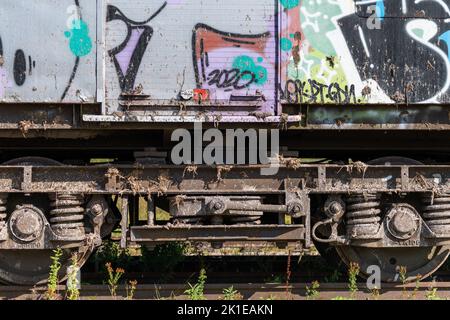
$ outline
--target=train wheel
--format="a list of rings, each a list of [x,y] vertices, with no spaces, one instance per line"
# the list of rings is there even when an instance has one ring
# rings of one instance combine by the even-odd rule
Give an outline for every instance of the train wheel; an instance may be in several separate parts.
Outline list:
[[[39,285],[47,282],[52,261],[53,250],[49,249],[22,249],[18,250],[12,249],[2,249],[0,252],[0,281],[4,283],[18,285]],[[63,250],[63,254],[59,261],[61,265],[59,279],[62,280],[66,277],[67,269],[71,261],[72,255],[77,255],[78,266],[82,266],[86,261],[94,249],[94,244],[89,245],[85,245]],[[12,211],[16,205],[24,203],[24,198],[29,203],[33,204],[37,208],[47,208],[41,211],[49,211],[51,208],[51,200],[45,195],[33,195],[29,196],[19,195],[9,195],[7,202],[1,203],[7,213],[6,206],[8,206],[8,211]],[[27,165],[34,166],[57,166],[62,164],[50,159],[35,157],[27,157],[8,161],[2,165],[21,166]],[[76,216],[80,216],[80,207],[76,207],[77,211]],[[34,225],[28,223],[25,228],[33,228]],[[77,226],[82,234],[84,229],[81,223],[81,227]],[[63,201],[76,201],[72,198],[63,199]],[[68,213],[73,217],[65,216],[69,218],[73,218],[74,213]],[[32,221],[36,216],[31,215]],[[43,222],[37,222],[36,225]],[[54,210],[58,211],[58,207]],[[52,216],[49,221],[52,221]]]
[[[381,276],[380,280],[383,282],[400,282],[399,275],[399,267],[402,266],[406,268],[406,281],[414,281],[419,276],[424,279],[434,273],[446,260],[450,253],[450,247],[434,247],[412,248],[369,248],[361,247],[343,246],[336,249],[342,260],[347,266],[351,263],[358,263],[362,276],[370,276],[373,271],[368,267],[373,266],[380,266]]]
[[[375,248],[348,246],[337,246],[336,250],[344,263],[348,266],[352,263],[359,263],[361,274],[365,276],[370,276],[373,270],[369,269],[370,266],[379,266],[381,273],[381,282],[399,282],[399,267],[406,267],[406,281],[414,281],[419,276],[423,279],[434,273],[446,260],[450,254],[450,247],[445,246],[406,248]],[[412,159],[400,157],[388,157],[369,161],[368,165],[422,165],[422,163]]]
[[[53,254],[53,250],[0,250],[0,281],[6,284],[21,285],[38,285],[45,284],[48,280],[51,262],[51,257]],[[77,248],[73,249],[67,249],[63,250],[63,255],[60,260],[61,266],[59,275],[59,279],[62,281],[66,276],[67,268],[70,264],[71,257],[75,254],[77,254],[78,264],[83,265],[92,252],[92,250],[88,248]]]

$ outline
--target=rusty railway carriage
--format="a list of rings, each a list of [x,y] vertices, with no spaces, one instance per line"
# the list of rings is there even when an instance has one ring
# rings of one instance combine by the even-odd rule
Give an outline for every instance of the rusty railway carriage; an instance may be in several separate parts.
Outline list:
[[[120,225],[123,247],[133,244],[144,245],[174,241],[204,241],[219,245],[229,241],[267,241],[283,245],[294,242],[306,250],[314,244],[330,261],[337,257],[346,263],[357,262],[365,273],[371,265],[381,266],[383,281],[396,281],[397,267],[405,265],[409,279],[432,274],[449,257],[450,245],[450,0],[209,0],[1,0],[0,9],[0,280],[13,284],[33,284],[46,282],[52,250],[61,247],[65,266],[74,252],[82,263]],[[191,129],[200,122],[204,128],[279,130],[281,163],[277,175],[261,175],[262,166],[246,162],[235,166],[175,165],[168,156],[175,144],[170,138],[175,129]],[[159,221],[154,213],[160,208],[170,212],[171,221]],[[108,164],[94,163],[91,159],[116,159]],[[139,215],[145,202],[148,214],[144,221]]]

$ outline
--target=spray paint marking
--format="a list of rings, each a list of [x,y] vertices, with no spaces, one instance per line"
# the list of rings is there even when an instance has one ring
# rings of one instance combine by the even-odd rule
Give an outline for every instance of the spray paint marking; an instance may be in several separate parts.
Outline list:
[[[66,31],[65,34],[66,38],[70,39],[70,43],[69,46],[72,53],[77,57],[82,57],[87,55],[91,52],[92,48],[92,41],[89,35],[89,29],[87,25],[84,21],[80,20],[73,20],[72,24],[73,26],[70,31]]]

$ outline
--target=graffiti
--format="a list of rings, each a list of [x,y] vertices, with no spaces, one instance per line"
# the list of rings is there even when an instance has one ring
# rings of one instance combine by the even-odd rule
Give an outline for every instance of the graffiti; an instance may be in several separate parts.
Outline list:
[[[350,99],[357,103],[438,103],[446,100],[450,89],[450,28],[449,24],[450,12],[447,1],[435,0],[404,0],[400,1],[386,0],[352,1],[314,0],[295,3],[280,0],[280,5],[285,8],[282,18],[281,45],[281,85],[285,88],[289,80],[307,82],[311,79],[326,85],[338,83],[340,88],[355,86],[356,99]],[[302,35],[302,42],[294,46],[293,39],[295,32]],[[323,103],[337,103],[334,99],[325,98]],[[336,62],[333,66],[326,62],[331,58]],[[365,95],[367,86],[372,94]]]
[[[207,78],[209,86],[215,86],[218,88],[233,88],[237,90],[241,90],[249,87],[253,84],[261,86],[267,81],[267,70],[263,67],[257,66],[251,57],[245,56],[240,56],[235,59],[233,65],[233,69],[229,70],[214,70],[210,72]],[[209,61],[207,60],[204,65],[209,68]],[[262,62],[262,58],[258,58],[258,62]]]
[[[75,2],[74,6],[70,6],[73,8],[75,15],[71,17],[75,19],[69,19],[68,23],[71,27],[71,31],[67,31],[64,33],[65,37],[70,39],[70,43],[69,46],[71,51],[76,57],[74,67],[73,69],[67,85],[61,97],[61,101],[64,101],[71,87],[79,67],[80,61],[80,57],[86,56],[91,52],[92,48],[92,41],[89,36],[89,30],[87,25],[82,19],[80,5],[79,0],[74,0]]]
[[[106,20],[108,30],[106,34],[107,52],[111,59],[107,59],[106,72],[107,100],[110,105],[120,103],[125,98],[130,99],[137,85],[143,88],[140,100],[147,104],[172,105],[179,101],[195,105],[208,101],[208,105],[217,106],[232,102],[241,103],[252,101],[257,109],[273,113],[276,107],[276,85],[278,81],[277,67],[276,18],[273,0],[251,0],[243,6],[236,0],[223,0],[202,2],[175,0],[147,2],[132,1],[133,5],[124,0],[110,0],[108,4]]]
[[[81,20],[73,20],[73,26],[70,31],[66,31],[65,34],[66,38],[70,39],[70,49],[74,55],[78,57],[82,57],[87,55],[91,52],[92,48],[92,41],[89,35],[89,29],[87,25],[84,21],[80,19]]]
[[[89,33],[89,25],[95,25],[95,12],[96,6],[88,1],[80,0],[41,1],[16,0],[2,2],[1,7],[3,14],[0,23],[0,98],[1,102],[79,102],[79,95],[85,97],[87,101],[94,101],[96,93],[96,86],[95,71],[88,70],[90,66],[95,68],[95,55],[87,56],[93,51],[95,39]],[[68,20],[67,9],[71,7],[76,15]],[[86,14],[81,19],[81,7],[86,10]],[[72,28],[66,29],[70,20]],[[85,61],[82,57],[87,57]]]
[[[329,102],[336,104],[340,104],[357,103],[357,101],[354,84],[350,86],[346,85],[343,89],[339,83],[332,83],[328,85],[323,83],[318,82],[315,80],[309,79],[308,81],[292,80],[288,80],[284,89],[280,87],[279,89],[281,97],[281,99],[288,103],[301,104],[305,103],[314,104],[320,103],[321,104]]]
[[[229,70],[214,70],[207,76],[208,81],[208,85],[213,86],[215,85],[218,88],[229,88],[231,87],[237,90],[243,89],[249,87],[251,84],[256,82],[256,75],[250,71],[246,70],[242,72],[238,69],[233,69]],[[248,79],[246,83],[240,84],[241,81],[247,79]]]
[[[203,107],[244,106],[273,114],[282,109],[280,103],[339,104],[449,103],[450,95],[450,1],[438,0],[249,0],[245,2],[237,0],[196,1],[180,0],[108,0],[106,10],[99,11],[95,1],[80,0],[40,1],[32,0],[9,0],[2,3],[3,16],[0,25],[0,101],[40,102],[88,102],[104,101],[109,110],[118,110],[126,100],[138,99],[141,105],[176,106],[181,101],[195,111],[201,102]],[[222,108],[234,114],[246,114],[239,108]],[[36,4],[30,5],[38,14],[29,16],[29,1]],[[17,23],[27,17],[27,23]]]
[[[228,99],[237,101],[239,95],[244,96],[246,101],[259,99],[259,96],[248,94],[244,92],[241,94],[237,91],[244,90],[248,90],[251,86],[262,87],[268,82],[268,71],[264,64],[265,49],[269,44],[272,39],[269,32],[253,35],[246,35],[223,32],[203,24],[198,24],[195,28],[193,39],[194,53],[194,66],[196,74],[197,87],[203,87],[223,89],[227,92],[234,89],[233,93],[228,95]],[[223,63],[224,58],[229,61],[227,65]],[[236,52],[247,53],[235,56]]]
[[[450,67],[446,42],[438,40],[446,33],[448,27],[446,21],[437,19],[429,20],[421,18],[417,19],[383,19],[382,24],[382,31],[365,28],[358,16],[353,14],[339,19],[339,24],[361,79],[377,79],[378,86],[396,103],[395,94],[399,92],[405,95],[405,100],[411,103],[426,102],[438,102],[443,94],[449,90]],[[408,11],[417,12],[424,12],[424,16],[445,16],[445,10],[441,14],[437,14],[441,5],[434,1],[408,1]],[[398,6],[399,2],[385,1],[383,6],[387,16],[403,17],[404,13]],[[436,70],[443,70],[437,74]]]
[[[17,50],[15,54],[14,63],[14,78],[15,82],[18,86],[22,86],[25,82],[26,78],[26,68],[27,70],[26,62],[26,58],[24,52],[21,50]]]
[[[127,35],[125,40],[117,47],[109,51],[109,55],[113,58],[120,84],[122,92],[130,92],[134,90],[137,73],[140,67],[143,58],[154,31],[152,27],[145,25],[148,23],[159,15],[167,5],[166,1],[159,9],[146,20],[141,22],[134,21],[126,17],[122,11],[116,7],[111,5],[108,6],[107,18],[107,22],[119,20],[125,23],[127,27]]]

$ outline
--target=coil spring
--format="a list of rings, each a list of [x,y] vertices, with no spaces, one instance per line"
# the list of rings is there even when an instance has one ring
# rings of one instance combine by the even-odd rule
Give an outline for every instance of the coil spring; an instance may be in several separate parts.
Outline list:
[[[429,196],[423,197],[424,209],[423,217],[427,224],[432,231],[438,234],[450,234],[450,194],[443,195],[437,196],[433,199]]]
[[[6,224],[7,214],[7,202],[8,194],[0,194],[0,227],[5,225]]]
[[[366,235],[372,235],[377,232],[380,226],[381,217],[380,216],[381,211],[380,208],[380,196],[376,194],[371,194],[365,195],[359,194],[357,195],[353,195],[347,198],[347,211],[346,216],[347,230],[347,234],[353,238],[357,238]]]
[[[76,195],[65,194],[61,195],[53,196],[51,200],[50,222],[53,227],[59,229],[79,229],[84,227],[84,209],[82,206],[84,202],[82,196]]]

